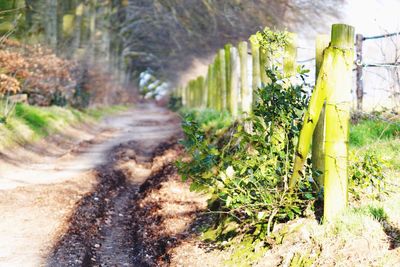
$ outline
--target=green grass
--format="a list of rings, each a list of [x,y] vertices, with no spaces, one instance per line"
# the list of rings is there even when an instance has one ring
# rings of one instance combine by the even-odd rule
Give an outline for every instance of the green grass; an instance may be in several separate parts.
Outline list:
[[[390,122],[390,123],[380,119],[363,119],[356,124],[351,126],[350,133],[350,145],[355,147],[359,147],[374,143],[375,142],[383,140],[384,141],[393,139],[400,136],[400,121],[394,121]]]
[[[127,110],[127,106],[121,105],[115,105],[113,106],[97,107],[86,110],[84,113],[95,119],[100,119],[106,115],[107,115],[123,111]]]
[[[361,155],[367,153],[371,153],[375,155],[385,163],[388,170],[396,172],[395,174],[400,171],[400,120],[392,120],[389,122],[379,118],[367,119],[366,118],[361,120],[355,125],[351,125],[350,132],[350,150],[355,153]]]
[[[17,104],[12,116],[7,121],[7,123],[0,123],[0,148],[11,146],[16,143],[21,144],[31,142],[57,132],[62,132],[66,127],[80,124],[81,123],[92,123],[107,115],[122,111],[127,109],[127,107],[123,106],[98,107],[82,111],[68,107],[66,108],[54,106],[48,107],[40,107],[23,104]]]
[[[180,113],[184,116],[190,115],[194,117],[195,121],[200,125],[203,130],[208,131],[209,129],[213,129],[218,130],[228,127],[232,124],[233,120],[230,114],[226,111],[218,111],[211,109],[182,109]]]

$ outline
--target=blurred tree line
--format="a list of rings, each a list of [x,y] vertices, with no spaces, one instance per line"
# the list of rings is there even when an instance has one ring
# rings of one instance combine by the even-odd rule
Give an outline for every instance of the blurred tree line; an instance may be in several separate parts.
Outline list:
[[[11,30],[15,30],[15,36],[31,42],[44,42],[58,54],[71,58],[78,56],[88,62],[96,61],[119,73],[127,82],[138,77],[140,73],[150,69],[163,79],[173,80],[178,77],[180,72],[186,70],[193,58],[204,57],[214,54],[216,49],[228,42],[236,42],[247,38],[249,34],[266,26],[282,28],[287,25],[302,25],[312,22],[313,29],[321,15],[335,15],[337,8],[344,0],[319,1],[305,0],[136,0],[0,0],[0,33],[6,34]]]
[[[127,4],[127,0],[11,0],[0,0],[0,34],[3,36],[11,35],[26,43],[31,44],[39,43],[47,45],[50,48],[58,55],[68,58],[82,59],[82,62],[86,64],[101,64],[106,68],[114,73],[122,76],[125,71],[125,63],[122,56],[123,43],[119,33],[125,19],[125,13]]]

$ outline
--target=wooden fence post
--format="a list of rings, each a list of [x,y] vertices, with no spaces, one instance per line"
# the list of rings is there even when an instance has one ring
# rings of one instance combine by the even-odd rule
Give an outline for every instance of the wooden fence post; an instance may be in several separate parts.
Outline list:
[[[297,49],[297,34],[292,33],[288,33],[288,42],[286,46],[285,47],[285,52],[283,62],[283,67],[284,73],[286,77],[291,77],[296,75],[296,69]]]
[[[261,82],[265,85],[269,83],[270,81],[268,77],[266,72],[266,68],[268,68],[269,63],[268,54],[267,56],[267,51],[264,51],[260,46],[260,64],[261,78]]]
[[[240,63],[239,58],[238,51],[235,47],[231,47],[231,69],[230,67],[231,73],[230,91],[229,108],[230,112],[235,119],[238,115],[239,97],[240,97],[239,93],[240,93],[239,89],[240,75]]]
[[[347,202],[347,151],[349,116],[351,97],[352,63],[354,51],[354,28],[350,26],[342,24],[334,24],[332,27],[331,42],[329,47],[325,50],[322,64],[315,88],[312,94],[300,134],[296,151],[293,173],[289,185],[292,191],[298,181],[303,175],[304,163],[306,162],[312,139],[313,133],[319,119],[323,105],[326,99],[325,120],[325,150],[324,163],[325,169],[324,176],[325,210],[328,215],[326,218],[331,218],[341,211]]]
[[[185,91],[186,95],[186,107],[190,108],[190,80],[188,84],[189,85],[187,85],[185,90],[186,92]]]
[[[249,85],[248,68],[248,43],[246,42],[240,42],[238,46],[239,50],[240,62],[240,78],[241,84],[240,88],[241,92],[241,112],[248,114],[252,113],[251,112],[252,106],[252,91]]]
[[[218,54],[220,63],[219,78],[220,104],[220,110],[225,110],[227,106],[226,105],[226,101],[227,85],[226,80],[226,66],[225,55],[225,51],[224,49],[220,49]]]
[[[325,147],[325,164],[324,187],[324,220],[329,221],[341,212],[347,207],[348,159],[348,142],[351,100],[352,73],[354,50],[354,27],[343,24],[335,24],[332,26],[331,41],[331,45],[333,53],[332,77],[329,78],[332,88],[328,91],[326,103],[326,124]]]
[[[317,184],[322,187],[324,182],[324,152],[325,124],[325,107],[323,107],[317,124],[313,134],[312,147],[312,165],[314,173],[318,172],[317,171],[322,173],[321,175],[313,177]],[[318,35],[316,39],[316,67],[315,80],[317,81],[319,73],[322,63],[324,50],[329,46],[330,40],[329,35]]]
[[[188,87],[189,91],[189,108],[193,108],[194,92],[194,86],[193,81],[192,79],[189,83],[189,89]]]
[[[209,66],[208,64],[207,77],[205,83],[206,83],[205,90],[204,94],[205,94],[204,98],[205,108],[209,108],[211,104],[211,89],[212,85],[211,78],[211,74],[212,62]]]
[[[203,76],[199,76],[196,81],[196,107],[198,108],[202,108],[203,102],[203,92],[204,82],[204,78]]]
[[[189,85],[185,85],[182,89],[182,105],[186,107],[187,105],[187,86]]]
[[[254,35],[250,37],[251,44],[252,64],[252,82],[253,100],[254,102],[254,93],[261,85],[260,63],[260,46],[256,39],[255,35]]]
[[[212,96],[214,88],[213,87],[213,70],[214,68],[213,63],[211,63],[208,68],[207,81],[207,98],[206,107],[209,108],[213,108],[213,99],[212,101],[213,94]]]
[[[231,98],[231,88],[232,76],[231,55],[231,51],[232,45],[230,44],[226,44],[224,47],[225,60],[225,64],[226,84],[226,93],[225,95],[226,99],[225,104],[225,108],[232,114],[230,102]]]
[[[214,107],[216,110],[220,110],[222,109],[221,104],[221,100],[220,100],[222,96],[221,95],[220,76],[220,72],[221,66],[220,68],[221,63],[220,62],[220,58],[219,54],[217,54],[214,63],[214,69],[213,74],[214,72],[213,78],[214,76],[215,90],[213,96]]]
[[[363,86],[363,68],[362,63],[363,57],[362,53],[363,47],[363,35],[357,33],[356,38],[356,87],[357,105],[357,109],[358,111],[362,111],[363,97],[364,93]]]

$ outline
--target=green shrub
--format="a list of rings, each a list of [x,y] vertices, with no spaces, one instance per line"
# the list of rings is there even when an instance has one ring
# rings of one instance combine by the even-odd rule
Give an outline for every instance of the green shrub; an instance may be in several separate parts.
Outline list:
[[[303,115],[309,100],[305,90],[305,84],[294,85],[280,75],[276,67],[267,72],[272,82],[256,92],[256,102],[253,115],[248,120],[253,124],[253,133],[246,133],[242,127],[243,122],[235,123],[227,128],[211,122],[220,121],[217,113],[209,111],[202,112],[194,111],[186,116],[182,125],[186,136],[183,143],[191,157],[191,161],[182,161],[177,164],[184,180],[191,179],[191,189],[211,194],[209,206],[214,213],[220,214],[217,237],[228,238],[241,233],[247,233],[262,238],[270,232],[272,226],[275,222],[290,220],[303,213],[315,198],[310,180],[302,181],[296,191],[290,193],[287,189],[287,183],[290,176],[293,164],[293,157]],[[306,171],[307,177],[312,177],[309,165]],[[211,130],[205,125],[212,125]]]
[[[177,96],[173,95],[171,95],[169,99],[168,106],[168,108],[172,110],[173,111],[179,111],[182,107],[182,97]]]
[[[379,199],[385,192],[385,176],[383,172],[384,166],[384,162],[373,153],[368,150],[365,154],[359,155],[352,153],[350,155],[349,162],[350,160],[349,169],[349,191],[356,200],[360,200],[362,197],[366,197],[373,199]]]

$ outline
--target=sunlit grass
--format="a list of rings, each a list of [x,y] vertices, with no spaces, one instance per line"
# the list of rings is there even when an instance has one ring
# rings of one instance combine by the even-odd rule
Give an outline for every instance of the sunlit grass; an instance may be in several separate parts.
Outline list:
[[[108,106],[91,108],[87,110],[84,111],[84,114],[86,114],[95,119],[100,119],[106,115],[107,115],[128,110],[129,107],[124,105],[115,105],[111,106]],[[71,109],[73,113],[74,112],[78,112],[77,110]]]
[[[209,129],[213,129],[217,130],[222,129],[228,127],[232,124],[233,120],[232,116],[226,111],[219,111],[212,109],[184,109],[180,111],[183,116],[191,115],[204,131],[208,131]]]
[[[398,120],[388,122],[377,118],[370,119],[363,119],[356,124],[351,126],[350,133],[350,145],[354,147],[359,147],[374,143],[378,141],[385,141],[390,140],[396,138],[400,138],[400,121]]]
[[[54,106],[48,107],[40,107],[23,104],[17,104],[13,113],[8,119],[6,123],[0,123],[0,148],[11,146],[16,143],[21,144],[27,143],[47,136],[53,133],[62,132],[66,127],[76,125],[80,123],[87,123],[94,122],[107,115],[126,110],[129,107],[123,106],[118,106],[98,107],[82,111],[68,107],[66,108]]]

